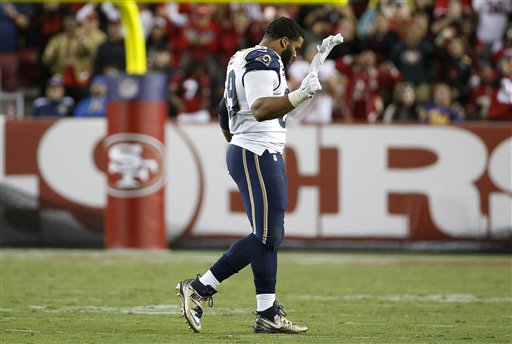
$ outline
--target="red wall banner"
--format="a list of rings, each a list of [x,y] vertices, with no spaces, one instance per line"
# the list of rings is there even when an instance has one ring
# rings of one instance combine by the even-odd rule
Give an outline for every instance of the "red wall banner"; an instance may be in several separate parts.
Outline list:
[[[512,125],[477,123],[457,126],[399,125],[365,125],[293,126],[288,129],[288,143],[285,157],[289,183],[289,205],[287,210],[285,244],[290,246],[341,247],[376,244],[380,247],[418,247],[423,249],[449,247],[457,243],[465,243],[467,248],[512,247]],[[37,209],[44,214],[66,210],[72,218],[86,228],[101,232],[109,185],[122,180],[122,174],[109,175],[105,147],[107,128],[104,119],[64,119],[56,121],[0,120],[2,152],[0,156],[2,185],[18,190],[37,199]],[[226,145],[216,123],[179,125],[166,121],[164,132],[166,146],[163,161],[166,177],[160,180],[158,174],[150,174],[147,180],[150,185],[165,183],[164,217],[167,241],[173,246],[219,245],[246,234],[250,229],[235,186],[227,173],[225,162]],[[145,160],[157,160],[159,149],[148,143]],[[130,211],[124,221],[130,221]]]

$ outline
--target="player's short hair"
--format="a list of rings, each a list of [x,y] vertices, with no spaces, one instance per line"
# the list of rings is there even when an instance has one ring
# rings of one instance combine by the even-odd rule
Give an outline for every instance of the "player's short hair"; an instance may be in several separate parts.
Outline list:
[[[267,28],[264,36],[274,40],[286,37],[294,41],[298,40],[300,37],[304,37],[304,33],[301,27],[292,19],[285,17],[281,17],[271,22]]]

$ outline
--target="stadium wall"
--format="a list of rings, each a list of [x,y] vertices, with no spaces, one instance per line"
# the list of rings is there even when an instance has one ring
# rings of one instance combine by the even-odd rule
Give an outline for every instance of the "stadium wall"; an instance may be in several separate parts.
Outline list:
[[[289,203],[286,221],[286,247],[407,249],[438,250],[510,251],[512,240],[512,131],[511,125],[478,123],[457,126],[337,124],[325,126],[295,126],[289,128],[285,156],[289,182]],[[105,119],[7,120],[0,118],[0,153],[2,246],[103,247],[103,217],[106,200],[108,164],[104,148],[107,127]],[[248,234],[249,226],[240,198],[225,166],[226,143],[217,124],[179,124],[166,122],[166,155],[165,216],[168,239],[171,247],[207,247],[226,246],[232,239]]]

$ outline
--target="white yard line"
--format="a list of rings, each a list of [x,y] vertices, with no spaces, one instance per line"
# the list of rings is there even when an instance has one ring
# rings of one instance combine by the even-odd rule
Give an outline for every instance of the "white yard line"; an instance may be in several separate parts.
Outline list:
[[[81,306],[52,307],[44,305],[32,305],[27,308],[31,310],[44,313],[106,313],[129,314],[154,315],[181,315],[180,306],[176,305],[151,305],[127,307],[109,307],[89,305]],[[252,309],[248,308],[221,308],[218,307],[205,310],[207,313],[220,315],[223,314],[251,314]],[[0,308],[0,313],[7,312],[12,312],[25,311],[25,309]]]
[[[319,296],[320,295],[296,295],[295,297],[299,299],[312,300],[321,300],[330,301],[341,300],[345,301],[364,300],[372,300],[392,302],[425,302],[448,303],[471,303],[475,302],[484,303],[512,303],[512,297],[499,297],[495,296],[485,297],[480,297],[470,294],[441,294],[419,295],[408,294],[396,295],[387,295],[379,296],[364,294],[353,294],[351,295]]]
[[[410,326],[417,327],[421,327],[444,328],[457,328],[461,327],[468,328],[507,328],[510,326],[504,325],[477,325],[463,324],[453,325],[443,324],[421,323],[415,323]],[[365,322],[357,322],[347,321],[349,322],[344,322],[340,325],[359,326],[380,326],[384,327],[389,328],[390,324],[386,322],[369,321]]]
[[[5,329],[6,332],[21,333],[40,333],[40,331],[39,330],[31,329]]]
[[[43,250],[37,249],[3,249],[2,256],[6,263],[10,260],[22,261],[93,261],[105,264],[109,264],[121,261],[125,263],[178,263],[182,262],[195,263],[210,263],[216,260],[222,254],[222,250],[205,251],[197,250],[190,251],[184,250],[156,250],[152,251],[128,250],[90,250],[56,249]],[[413,266],[417,264],[424,265],[444,266],[445,265],[464,266],[474,264],[487,264],[506,267],[512,267],[512,259],[506,256],[499,257],[477,256],[421,255],[403,255],[362,253],[360,254],[325,252],[284,252],[280,254],[280,262],[306,266],[325,265],[363,265],[378,266],[401,265]]]

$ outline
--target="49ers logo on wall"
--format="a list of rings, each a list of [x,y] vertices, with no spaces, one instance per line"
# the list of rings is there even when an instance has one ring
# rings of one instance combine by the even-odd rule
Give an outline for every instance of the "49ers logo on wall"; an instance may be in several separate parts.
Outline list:
[[[165,149],[162,143],[156,139],[147,135],[131,133],[123,133],[110,136],[105,140],[105,144],[108,161],[107,169],[108,181],[108,191],[109,195],[128,198],[133,197],[140,197],[148,195],[160,189],[165,184]]]

